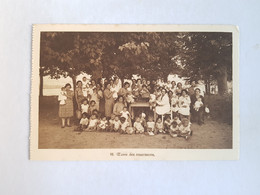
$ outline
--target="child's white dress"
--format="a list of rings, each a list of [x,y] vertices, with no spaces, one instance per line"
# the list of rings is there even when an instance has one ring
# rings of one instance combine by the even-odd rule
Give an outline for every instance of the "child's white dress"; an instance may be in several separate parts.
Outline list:
[[[180,98],[179,96],[179,108],[180,106],[179,111],[179,113],[183,115],[187,115],[186,116],[190,115],[190,105],[191,101],[189,96],[184,96],[186,97],[181,96]]]
[[[81,109],[82,113],[88,113],[89,107],[89,105],[88,104],[84,105],[86,104],[81,104]]]
[[[65,100],[68,98],[65,96],[66,92],[62,91],[61,91],[58,97],[58,101],[60,101],[60,105],[65,105],[66,104]]]
[[[142,122],[135,122],[134,124],[134,128],[135,128],[137,133],[143,133],[144,132],[144,128],[141,123]]]
[[[87,127],[92,128],[96,127],[98,120],[96,119],[90,119],[89,124],[90,125]]]
[[[127,111],[122,111],[120,112],[121,116],[122,117],[126,118],[127,121],[128,119],[130,115],[131,114]]]
[[[87,126],[89,121],[89,119],[87,118],[81,118],[80,123],[80,125],[84,125]]]

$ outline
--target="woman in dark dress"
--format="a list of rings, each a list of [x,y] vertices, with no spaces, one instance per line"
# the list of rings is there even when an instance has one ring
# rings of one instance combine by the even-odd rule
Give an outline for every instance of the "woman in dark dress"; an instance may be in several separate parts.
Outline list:
[[[204,124],[204,114],[205,108],[204,104],[205,106],[204,98],[201,94],[200,96],[200,90],[201,89],[197,88],[196,87],[195,92],[191,97],[191,118],[192,122],[196,122],[200,125]],[[195,105],[196,101],[199,101],[197,100],[201,100],[203,104],[197,109],[195,109]]]

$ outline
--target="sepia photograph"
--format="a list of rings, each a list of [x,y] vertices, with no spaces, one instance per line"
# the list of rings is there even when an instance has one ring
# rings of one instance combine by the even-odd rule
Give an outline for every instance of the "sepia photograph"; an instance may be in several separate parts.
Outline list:
[[[182,30],[172,25],[156,26],[151,25],[147,27],[126,25],[126,29],[119,26],[110,29],[100,27],[94,28],[87,26],[76,29],[53,26],[36,25],[34,28],[33,46],[32,91],[32,125],[31,136],[36,150],[51,150],[82,149],[95,150],[112,149],[107,155],[111,158],[115,156],[123,156],[132,157],[141,156],[152,157],[156,156],[153,150],[161,152],[190,150],[207,151],[218,149],[237,150],[238,142],[236,133],[239,129],[233,127],[238,119],[234,119],[234,102],[238,97],[238,93],[233,91],[239,83],[234,82],[234,74],[238,68],[234,61],[234,39],[235,27],[225,31],[220,28],[202,28],[202,30],[192,30],[192,26]],[[151,152],[135,152],[137,149],[147,149]],[[129,152],[119,152],[126,148]],[[37,41],[37,48],[33,47]],[[168,158],[173,159],[174,155]],[[90,158],[95,159],[95,155]]]

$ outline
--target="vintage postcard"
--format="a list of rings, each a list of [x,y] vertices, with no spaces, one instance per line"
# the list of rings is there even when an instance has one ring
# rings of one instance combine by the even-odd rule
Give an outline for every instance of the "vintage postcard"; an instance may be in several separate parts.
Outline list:
[[[237,26],[225,25],[92,25],[39,24],[33,25],[32,42],[31,110],[30,160],[235,160],[239,159],[239,41],[239,34]]]

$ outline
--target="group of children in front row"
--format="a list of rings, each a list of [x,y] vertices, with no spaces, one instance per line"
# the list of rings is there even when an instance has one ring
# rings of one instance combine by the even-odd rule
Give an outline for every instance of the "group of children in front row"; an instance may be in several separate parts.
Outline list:
[[[159,133],[165,134],[167,133],[174,137],[183,137],[187,140],[192,134],[190,127],[191,124],[188,119],[184,118],[181,122],[178,116],[174,117],[172,121],[168,115],[163,122],[161,118],[157,118],[155,123],[153,116],[148,116],[148,121],[146,121],[146,114],[142,113],[137,117],[136,117],[134,122],[132,126],[132,123],[130,114],[128,111],[127,107],[124,107],[122,111],[120,116],[112,114],[109,120],[104,116],[100,116],[100,113],[96,109],[89,111],[91,104],[89,107],[85,99],[81,107],[82,112],[82,116],[80,120],[79,125],[75,130],[80,131],[93,131],[114,132],[118,132],[124,134],[140,134],[155,135]]]

